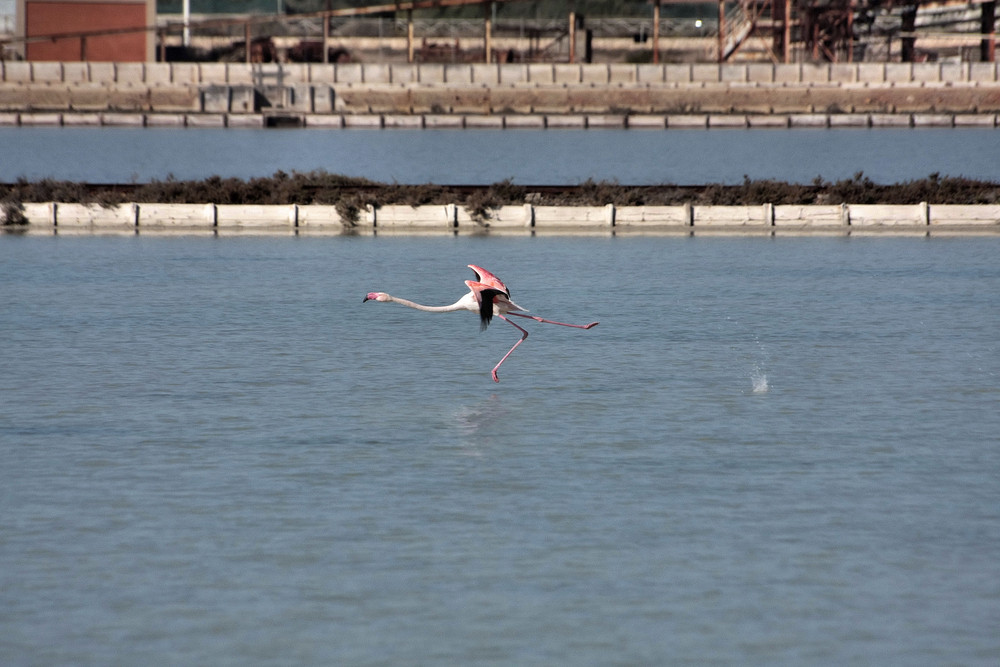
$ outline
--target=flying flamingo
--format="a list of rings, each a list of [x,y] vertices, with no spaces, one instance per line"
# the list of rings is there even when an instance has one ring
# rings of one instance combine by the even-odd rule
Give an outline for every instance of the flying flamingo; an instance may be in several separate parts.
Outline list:
[[[562,323],[523,313],[528,311],[511,301],[509,290],[503,282],[493,274],[483,268],[473,265],[468,265],[476,275],[476,281],[468,280],[464,282],[471,291],[453,304],[445,306],[427,306],[381,292],[369,292],[362,301],[392,302],[423,311],[440,313],[466,310],[479,314],[482,331],[486,328],[494,315],[508,322],[522,333],[521,337],[503,357],[492,370],[492,377],[495,382],[500,382],[497,373],[500,366],[510,355],[528,336],[528,331],[507,318],[507,314],[557,325],[585,329],[590,329],[599,323],[595,322],[584,325]]]

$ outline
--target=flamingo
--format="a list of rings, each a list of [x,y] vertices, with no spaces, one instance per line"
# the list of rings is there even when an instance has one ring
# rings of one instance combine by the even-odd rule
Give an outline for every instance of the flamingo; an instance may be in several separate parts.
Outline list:
[[[494,315],[509,323],[521,332],[521,337],[500,360],[492,370],[492,377],[495,382],[499,382],[498,369],[510,355],[528,336],[528,331],[509,319],[506,315],[511,315],[550,324],[583,329],[589,329],[600,323],[595,321],[585,325],[564,323],[526,314],[527,310],[514,303],[510,297],[510,291],[502,281],[489,271],[474,265],[467,265],[476,274],[476,280],[464,281],[470,291],[453,304],[444,306],[427,306],[381,292],[369,292],[362,301],[393,302],[422,311],[440,313],[466,310],[476,313],[480,316],[480,329],[485,330]]]

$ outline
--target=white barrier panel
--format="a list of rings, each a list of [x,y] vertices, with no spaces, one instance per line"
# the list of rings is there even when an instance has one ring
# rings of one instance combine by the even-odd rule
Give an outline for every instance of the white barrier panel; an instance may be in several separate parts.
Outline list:
[[[678,206],[626,206],[617,208],[615,214],[615,228],[669,226],[691,226],[692,209],[690,205],[682,205]]]
[[[31,226],[55,226],[55,212],[56,204],[49,202],[47,203],[23,203],[23,213]]]
[[[294,205],[216,205],[216,227],[221,228],[231,228],[235,227],[248,228],[287,227],[294,228],[296,224],[298,207]]]
[[[298,228],[306,230],[339,231],[346,227],[335,205],[307,205],[298,207]]]
[[[97,204],[74,204],[60,203],[55,205],[55,216],[56,226],[61,228],[84,227],[98,227],[104,229],[135,227],[138,213],[138,204],[121,204],[108,207]]]
[[[1000,225],[1000,205],[930,205],[930,225]]]
[[[484,222],[489,229],[526,229],[531,227],[534,222],[534,209],[531,204],[525,204],[521,205],[507,205],[496,208],[489,211],[489,218]]]
[[[773,208],[769,203],[759,206],[693,206],[693,223],[694,227],[705,226],[752,226],[756,227],[770,226],[772,222]]]
[[[848,225],[847,208],[843,205],[775,205],[774,210],[774,219],[773,223],[775,227],[794,228],[803,227],[842,227]]]
[[[615,208],[610,204],[606,206],[534,206],[534,227],[547,229],[561,227],[573,227],[582,226],[586,227],[603,226],[611,227],[614,223]]]
[[[139,209],[138,223],[139,227],[156,227],[179,228],[187,227],[210,228],[215,227],[215,204],[159,203],[143,203],[138,205]]]
[[[457,223],[456,205],[452,204],[445,205],[427,205],[414,207],[407,205],[385,205],[374,210],[374,224],[376,228],[416,228],[421,227],[446,229],[455,227]]]
[[[915,205],[866,205],[848,204],[849,221],[851,227],[914,226],[928,225],[928,208],[926,202]]]

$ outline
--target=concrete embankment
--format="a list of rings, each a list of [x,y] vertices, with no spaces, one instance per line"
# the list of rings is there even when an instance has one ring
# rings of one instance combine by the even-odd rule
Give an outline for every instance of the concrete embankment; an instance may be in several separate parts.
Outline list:
[[[1000,235],[1000,205],[845,205],[667,206],[557,206],[512,205],[491,209],[486,219],[475,219],[464,208],[454,204],[426,206],[390,205],[364,209],[355,220],[345,220],[333,205],[246,205],[129,203],[110,206],[48,202],[22,204],[27,224],[3,226],[4,231],[49,234],[98,233],[179,233],[340,234],[491,233],[540,234],[756,234],[760,235],[805,234],[846,235],[885,234],[946,235],[955,234]]]
[[[1000,112],[1000,66],[994,63],[696,64],[289,64],[4,62],[0,64],[0,124],[57,124],[259,126],[287,124],[321,127],[689,127],[997,125]]]

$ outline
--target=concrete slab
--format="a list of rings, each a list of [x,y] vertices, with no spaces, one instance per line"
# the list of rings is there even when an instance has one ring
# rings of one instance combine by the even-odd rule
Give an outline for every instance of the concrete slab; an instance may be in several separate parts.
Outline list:
[[[316,128],[339,129],[344,127],[343,116],[336,114],[312,114],[305,116],[304,123],[307,128]]]
[[[226,63],[226,82],[232,84],[240,84],[249,85],[255,83],[255,71],[257,67],[263,67],[264,63],[260,66],[248,65],[245,63]],[[205,71],[203,67],[203,75]]]
[[[112,85],[116,83],[128,83],[128,81],[118,79],[118,64],[111,62],[88,62],[88,79],[91,83],[108,85]],[[135,85],[141,85],[143,76],[142,69],[142,63],[123,63],[123,65],[139,66],[138,78],[132,82]],[[124,67],[123,70],[128,72],[128,67]]]
[[[186,114],[185,121],[187,127],[210,128],[220,128],[225,127],[226,122],[226,118],[225,114],[217,113],[203,113],[199,114]]]
[[[502,129],[504,126],[504,116],[500,115],[482,115],[470,114],[465,117],[465,127],[469,128],[488,129]]]
[[[821,83],[826,83],[830,81],[830,70],[827,64],[802,63],[800,69],[800,82],[808,84]]]
[[[770,63],[750,63],[746,65],[746,81],[752,83],[773,83],[775,75],[775,66]]]
[[[606,86],[610,81],[610,72],[606,64],[587,64],[580,66],[580,83],[585,85]]]
[[[449,114],[426,114],[424,117],[424,127],[438,129],[460,129],[465,127],[465,118],[463,115]]]
[[[941,68],[940,63],[912,63],[912,82],[932,82],[936,83],[941,81]]]
[[[308,82],[316,84],[331,84],[335,82],[335,65],[330,63],[310,63],[308,67]]]
[[[908,83],[913,81],[913,63],[884,63],[885,73],[885,81],[891,83]]]
[[[917,226],[926,226],[928,222],[928,208],[926,204],[908,205],[869,205],[847,204],[850,227]]]
[[[929,205],[929,225],[955,225],[1000,226],[1000,205]]]
[[[531,114],[513,114],[504,116],[504,127],[511,129],[541,129],[545,127],[545,117],[541,115]]]
[[[553,114],[545,117],[545,126],[549,128],[557,129],[582,129],[587,127],[587,117],[579,114]]]
[[[716,64],[690,64],[691,72],[691,81],[696,82],[715,83],[720,81],[720,66]]]
[[[617,207],[615,211],[615,228],[634,228],[668,226],[679,227],[690,227],[691,217],[691,206],[679,205],[681,206],[627,206]]]
[[[608,65],[608,73],[609,83],[614,84],[632,84],[638,82],[638,65],[633,64],[613,63]]]
[[[801,127],[807,127],[811,128],[820,127],[828,127],[830,115],[824,114],[791,114],[789,117],[789,126],[794,128]]]
[[[162,203],[140,203],[137,218],[138,228],[149,227],[215,228],[216,219],[216,208],[214,204]]]
[[[107,112],[100,114],[102,125],[107,126],[130,127],[143,127],[145,124],[145,116],[140,113],[126,113]]]
[[[399,114],[383,114],[383,127],[387,128],[408,129],[423,129],[423,116],[418,114],[413,115]]]
[[[709,226],[742,227],[771,226],[773,208],[769,203],[761,206],[692,206],[692,226],[697,227]]]
[[[668,129],[692,129],[707,128],[708,124],[708,115],[704,114],[671,114],[666,116],[666,125]]]
[[[85,126],[99,126],[102,124],[101,113],[68,113],[63,115],[62,124],[68,127],[72,126],[76,127]]]
[[[747,125],[752,128],[785,128],[789,127],[789,119],[787,115],[779,114],[750,114],[746,116]]]
[[[3,81],[9,83],[30,83],[32,80],[32,63],[24,61],[0,61],[3,69]]]
[[[668,64],[664,66],[664,81],[668,83],[689,83],[693,81],[692,65],[688,64]]]
[[[858,70],[856,64],[850,63],[832,63],[828,65],[829,71],[829,81],[835,83],[855,83],[858,79]]]
[[[392,84],[392,65],[385,63],[364,63],[361,65],[363,82],[369,84]]]
[[[748,125],[746,116],[737,114],[713,114],[708,116],[708,126],[711,128],[744,128]]]
[[[616,129],[626,127],[627,122],[625,114],[593,114],[587,116],[587,124],[588,128]]]
[[[492,64],[479,63],[470,65],[472,79],[472,83],[482,85],[498,85],[500,81],[498,65]]]
[[[665,70],[663,65],[643,64],[638,64],[636,67],[636,80],[640,83],[659,84],[665,82]]]
[[[874,113],[870,115],[872,127],[910,127],[912,124],[912,117],[908,114],[894,114]]]
[[[314,205],[299,206],[298,213],[298,229],[308,231],[327,230],[331,229],[338,230],[343,230],[344,224],[334,205]]]
[[[135,228],[139,208],[136,204],[122,204],[111,206],[105,206],[98,204],[56,203],[55,218],[57,228],[87,227],[92,228]]]
[[[252,129],[263,128],[265,124],[263,115],[259,114],[249,114],[240,113],[236,114],[227,114],[226,119],[226,126],[230,128],[248,128]]]
[[[89,63],[85,62],[64,62],[62,65],[62,73],[61,82],[69,84],[82,84],[90,82],[89,71]]]
[[[32,72],[32,77],[32,82],[63,83],[63,64],[59,62],[31,62]]]
[[[183,127],[185,124],[185,119],[183,114],[169,113],[154,113],[146,115],[146,127]]]
[[[746,83],[749,79],[748,70],[745,64],[734,63],[720,64],[720,81],[728,83]]]
[[[627,124],[629,128],[638,129],[664,129],[666,126],[666,120],[665,116],[656,114],[634,114],[627,116]]]
[[[23,126],[57,126],[62,124],[62,114],[58,113],[20,113],[20,124]]]
[[[223,205],[216,205],[216,225],[219,229],[231,227],[246,228],[294,227],[296,223],[298,206],[294,205]]]
[[[429,63],[425,63],[420,66],[419,70],[419,83],[424,84],[446,84],[445,69],[445,64]]]
[[[952,127],[954,124],[954,117],[950,114],[926,114],[918,113],[913,115],[913,127]]]
[[[445,82],[449,85],[471,85],[473,82],[473,76],[471,67],[467,64],[446,64],[444,70],[444,76]]]
[[[199,84],[200,80],[200,66],[196,63],[167,63],[170,74],[169,82],[176,84],[189,85]]]
[[[146,70],[145,63],[116,63],[114,69],[114,79],[118,84],[123,85],[140,86],[146,84]],[[161,73],[165,72],[169,73],[169,69],[160,67],[162,68],[157,68]],[[157,81],[157,83],[163,83],[163,81]]]
[[[343,116],[344,123],[344,127],[349,128],[381,128],[383,125],[383,119],[381,115],[377,114],[350,114]]]
[[[955,127],[995,127],[998,116],[990,114],[955,114],[953,118]]]
[[[780,84],[791,83],[799,83],[801,79],[801,69],[799,64],[795,63],[783,63],[774,65],[774,74],[773,81]]]

